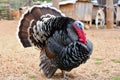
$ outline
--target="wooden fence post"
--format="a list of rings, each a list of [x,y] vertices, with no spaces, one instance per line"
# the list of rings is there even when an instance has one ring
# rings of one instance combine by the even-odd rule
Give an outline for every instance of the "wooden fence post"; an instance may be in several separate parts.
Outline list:
[[[62,0],[52,0],[53,6],[57,8],[58,10],[59,8],[59,2]]]
[[[113,7],[114,9],[113,4],[113,0],[106,0],[106,6],[107,4],[106,11],[106,23],[107,29],[112,29],[114,24],[114,14],[113,10],[114,12]]]

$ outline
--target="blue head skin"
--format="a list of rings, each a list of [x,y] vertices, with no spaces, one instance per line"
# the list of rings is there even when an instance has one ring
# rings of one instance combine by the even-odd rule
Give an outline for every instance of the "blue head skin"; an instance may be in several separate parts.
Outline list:
[[[84,30],[84,24],[80,21],[75,21],[74,23],[74,27],[78,27],[79,29]]]

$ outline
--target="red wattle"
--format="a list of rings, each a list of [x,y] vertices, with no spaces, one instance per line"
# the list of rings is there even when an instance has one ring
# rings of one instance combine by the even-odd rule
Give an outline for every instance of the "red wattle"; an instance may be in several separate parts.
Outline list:
[[[85,44],[87,43],[86,39],[86,35],[83,30],[82,30],[77,27],[75,27],[75,29],[78,35],[79,39],[79,41]]]

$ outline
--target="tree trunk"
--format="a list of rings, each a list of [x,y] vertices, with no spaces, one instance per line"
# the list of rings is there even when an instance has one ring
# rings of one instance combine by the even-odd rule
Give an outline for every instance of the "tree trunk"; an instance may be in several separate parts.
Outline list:
[[[113,0],[106,0],[107,7],[106,8],[106,23],[107,29],[112,29],[114,24],[114,13]]]

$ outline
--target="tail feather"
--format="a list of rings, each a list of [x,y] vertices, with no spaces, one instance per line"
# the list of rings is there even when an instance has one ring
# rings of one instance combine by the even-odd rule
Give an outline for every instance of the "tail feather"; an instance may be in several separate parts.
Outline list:
[[[31,13],[33,16],[35,20],[40,20],[41,14],[42,16],[40,9],[38,7],[34,7],[31,11]]]
[[[28,47],[31,46],[31,45],[28,39],[28,31],[27,33],[28,29],[28,28],[32,19],[34,18],[29,12],[29,10],[23,17],[20,22],[18,27],[18,31],[17,34],[19,35],[17,35],[20,40],[20,41],[24,47]]]
[[[19,39],[21,44],[25,47],[31,47],[33,45],[40,44],[40,48],[42,44],[43,45],[42,41],[40,41],[36,40],[36,36],[33,34],[37,32],[33,30],[35,30],[34,26],[36,26],[38,21],[42,21],[42,16],[46,16],[48,14],[56,16],[65,16],[58,10],[57,10],[54,8],[42,6],[33,6],[32,8],[27,11],[26,11],[25,15],[24,13],[20,21],[18,28],[17,35]]]
[[[41,59],[40,66],[40,67],[45,75],[45,76],[49,78],[53,76],[57,69],[57,67],[55,61],[53,59],[49,59],[46,55],[45,51],[44,50],[40,56],[40,61]]]

